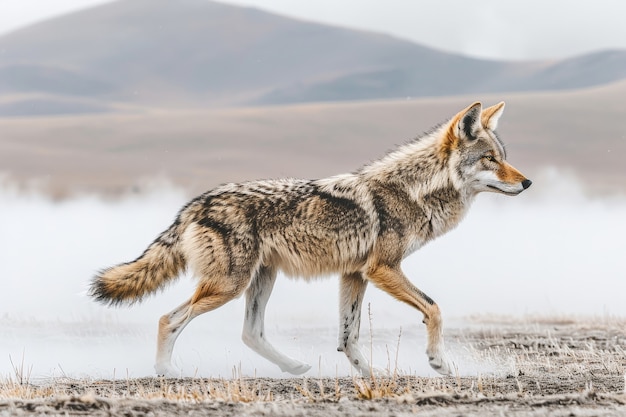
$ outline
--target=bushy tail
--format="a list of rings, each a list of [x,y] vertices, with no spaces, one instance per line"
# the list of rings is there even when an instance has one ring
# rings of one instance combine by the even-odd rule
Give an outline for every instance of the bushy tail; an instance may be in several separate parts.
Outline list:
[[[98,301],[109,305],[130,304],[140,301],[147,295],[154,292],[179,276],[186,267],[186,261],[179,249],[178,239],[180,235],[178,230],[179,225],[177,221],[172,227],[159,236],[146,250],[141,256],[134,261],[109,268],[102,271],[94,277],[91,283],[89,294]]]

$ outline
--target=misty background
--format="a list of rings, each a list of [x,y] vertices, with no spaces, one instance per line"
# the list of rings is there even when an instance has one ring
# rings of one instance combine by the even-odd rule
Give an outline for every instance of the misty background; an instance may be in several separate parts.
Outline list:
[[[105,308],[85,297],[85,288],[96,270],[136,258],[169,223],[188,198],[224,182],[291,176],[315,179],[353,170],[446,119],[477,99],[487,105],[508,102],[498,131],[507,145],[509,161],[533,181],[533,186],[518,197],[480,195],[462,225],[404,260],[403,269],[415,284],[439,303],[447,327],[468,327],[475,316],[493,316],[503,321],[524,317],[623,316],[626,191],[626,51],[621,2],[570,3],[550,2],[537,14],[532,2],[521,2],[433,3],[395,1],[382,3],[272,1],[217,3],[206,0],[53,1],[39,4],[3,0],[0,18],[0,274],[0,376],[11,375],[22,360],[35,378],[67,376],[119,378],[151,375],[158,318],[191,296],[194,280],[187,275],[167,290],[132,308]],[[307,282],[280,277],[268,306],[266,325],[269,339],[281,350],[313,365],[310,375],[349,375],[351,370],[342,354],[337,352],[337,278]],[[231,376],[235,366],[245,375],[280,376],[278,369],[245,347],[240,340],[244,306],[240,299],[194,320],[178,339],[173,359],[185,376]],[[370,286],[364,305],[371,308],[374,363],[382,367],[393,360],[400,335],[399,370],[420,375],[433,375],[426,360],[422,315]],[[461,373],[506,372],[508,364],[482,363],[459,343],[449,343]],[[369,351],[368,308],[364,309],[361,344]]]

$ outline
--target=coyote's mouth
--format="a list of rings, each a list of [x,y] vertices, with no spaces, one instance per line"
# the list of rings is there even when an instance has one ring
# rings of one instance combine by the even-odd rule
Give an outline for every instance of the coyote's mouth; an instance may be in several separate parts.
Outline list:
[[[493,185],[489,184],[486,186],[488,187],[506,195],[515,196],[521,193],[524,190],[514,191],[506,191],[499,188]]]

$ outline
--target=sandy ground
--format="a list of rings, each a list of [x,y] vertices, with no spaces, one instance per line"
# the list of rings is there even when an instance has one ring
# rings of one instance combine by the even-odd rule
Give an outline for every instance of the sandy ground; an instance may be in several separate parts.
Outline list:
[[[499,124],[499,133],[506,144],[509,161],[535,183],[534,190],[541,184],[540,173],[548,167],[573,175],[591,192],[601,194],[626,193],[626,171],[623,167],[626,127],[624,94],[626,83],[599,88],[569,92],[497,95],[397,101],[335,103],[255,108],[164,110],[147,109],[143,112],[44,118],[0,118],[0,187],[3,182],[43,190],[58,198],[85,193],[95,193],[113,196],[142,190],[155,178],[163,178],[195,195],[222,183],[264,178],[292,177],[317,178],[353,171],[369,161],[380,157],[387,151],[454,115],[473,101],[480,99],[487,105],[506,99],[507,109]]]
[[[263,378],[236,378],[225,380],[188,378],[184,379],[149,378],[110,380],[75,380],[63,378],[31,384],[20,372],[4,383],[0,392],[0,416],[70,415],[181,416],[185,415],[244,416],[388,416],[418,415],[429,416],[472,416],[495,415],[520,416],[610,416],[626,414],[625,373],[626,328],[623,320],[604,318],[591,321],[566,319],[488,322],[483,318],[465,328],[448,330],[448,338],[463,343],[476,359],[496,364],[501,371],[468,377],[444,377],[428,378],[408,375],[392,370],[390,374],[372,379],[359,377],[271,379]]]

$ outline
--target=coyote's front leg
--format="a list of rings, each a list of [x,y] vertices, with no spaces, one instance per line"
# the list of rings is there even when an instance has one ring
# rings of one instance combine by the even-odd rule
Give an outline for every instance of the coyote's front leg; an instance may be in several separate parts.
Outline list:
[[[432,299],[415,287],[406,277],[402,272],[399,267],[393,268],[387,266],[379,265],[369,269],[367,276],[376,286],[398,299],[418,309],[424,316],[424,320],[427,330],[428,339],[426,351],[431,367],[438,372],[444,375],[452,375],[454,368],[453,363],[449,360],[445,351],[443,338],[441,314],[439,308]]]

